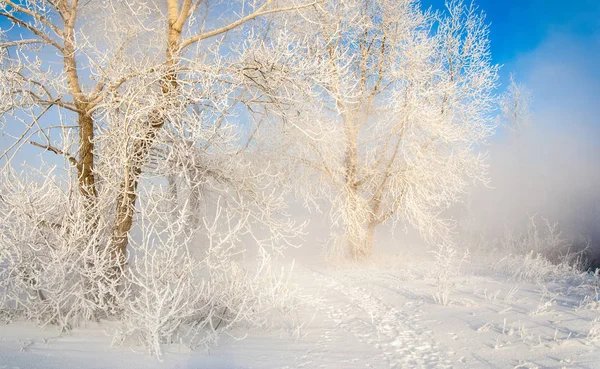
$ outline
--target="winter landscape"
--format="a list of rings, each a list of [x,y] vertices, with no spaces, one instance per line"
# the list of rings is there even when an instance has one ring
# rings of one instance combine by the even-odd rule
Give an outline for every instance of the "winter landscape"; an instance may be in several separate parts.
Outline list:
[[[592,0],[561,1],[359,0],[0,0],[0,369],[69,368],[600,368],[600,88],[600,5]]]

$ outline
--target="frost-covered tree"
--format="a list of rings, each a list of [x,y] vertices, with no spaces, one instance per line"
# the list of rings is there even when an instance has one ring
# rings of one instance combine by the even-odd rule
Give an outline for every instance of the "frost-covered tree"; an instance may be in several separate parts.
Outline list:
[[[311,4],[290,4],[286,7],[277,7],[273,0],[237,4],[228,9],[228,4],[189,0],[102,2],[56,1],[29,1],[25,3],[3,0],[0,15],[5,21],[2,46],[4,121],[8,116],[23,123],[25,131],[2,156],[7,156],[24,144],[32,144],[53,153],[65,156],[76,171],[80,191],[92,207],[98,202],[98,187],[119,182],[111,247],[120,257],[124,256],[138,193],[137,189],[143,170],[159,143],[162,132],[168,130],[175,134],[194,134],[201,124],[220,127],[215,121],[224,121],[231,112],[235,103],[254,100],[233,98],[242,83],[230,62],[220,55],[218,37],[259,17],[288,10],[296,10]],[[51,126],[44,126],[39,120],[53,108],[58,111],[60,119]],[[212,143],[207,138],[193,137],[180,140],[187,155],[194,151],[191,144],[201,141]],[[62,136],[68,136],[72,131],[76,132],[74,152],[69,150]],[[106,168],[96,169],[101,160],[117,178],[107,179]],[[114,147],[96,148],[104,138],[112,143]],[[42,136],[43,142],[29,141],[31,135]],[[221,12],[232,15],[211,21]],[[103,183],[96,183],[103,174]]]
[[[502,124],[509,130],[509,132],[517,137],[519,137],[530,123],[530,106],[532,98],[531,92],[525,85],[516,82],[514,76],[511,74],[509,84],[505,92],[501,97],[500,102]]]
[[[312,76],[314,99],[309,103],[298,106],[296,114],[289,113],[288,154],[298,163],[304,194],[311,200],[324,195],[332,200],[332,217],[343,225],[343,246],[353,258],[365,258],[371,254],[374,228],[385,222],[406,222],[419,230],[427,240],[448,241],[452,223],[441,216],[442,212],[461,198],[471,179],[486,181],[486,155],[479,150],[494,129],[492,114],[496,101],[493,93],[499,68],[491,63],[487,26],[483,15],[474,6],[455,1],[448,2],[446,12],[423,11],[418,0],[351,0],[337,1],[333,0],[304,15],[304,21],[312,22],[310,27],[301,26],[294,31],[307,39],[307,57],[319,60],[322,68]]]
[[[298,229],[279,214],[285,204],[280,193],[271,190],[278,173],[251,146],[259,122],[278,111],[278,97],[248,79],[248,55],[261,46],[271,19],[285,12],[298,12],[317,3],[312,1],[278,1],[128,0],[118,1],[38,0],[22,1],[0,0],[0,121],[5,132],[0,158],[3,162],[0,186],[0,285],[4,307],[11,307],[45,323],[54,322],[66,327],[80,320],[119,313],[154,326],[143,331],[157,352],[160,340],[173,335],[182,321],[194,326],[212,324],[214,317],[235,320],[247,314],[238,307],[251,304],[252,295],[231,296],[231,287],[252,293],[248,284],[268,268],[263,267],[255,274],[235,270],[233,257],[242,251],[241,238],[256,242],[263,262],[269,259],[267,247],[282,246]],[[25,155],[32,155],[36,149],[43,162],[20,172],[14,168]],[[200,291],[191,281],[207,283]],[[287,35],[280,34],[278,43],[285,44]],[[283,56],[272,52],[274,60]],[[234,276],[244,281],[227,280]]]

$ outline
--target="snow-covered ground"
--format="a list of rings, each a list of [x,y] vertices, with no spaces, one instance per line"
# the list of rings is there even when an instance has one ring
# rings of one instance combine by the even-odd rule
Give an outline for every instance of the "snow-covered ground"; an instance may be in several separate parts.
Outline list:
[[[14,322],[0,327],[0,368],[62,368],[363,368],[600,368],[600,322],[600,305],[596,291],[596,277],[572,274],[535,282],[508,276],[514,273],[503,273],[492,263],[475,265],[473,256],[458,275],[449,276],[450,304],[445,307],[433,298],[438,289],[436,264],[424,259],[399,262],[375,263],[369,266],[336,268],[321,266],[296,265],[294,275],[299,297],[297,311],[283,319],[277,319],[270,328],[231,331],[219,341],[219,346],[192,352],[177,345],[166,347],[164,360],[160,362],[146,354],[143,348],[132,345],[111,348],[112,323],[104,322],[77,329],[62,335],[50,326],[42,329],[30,323]]]

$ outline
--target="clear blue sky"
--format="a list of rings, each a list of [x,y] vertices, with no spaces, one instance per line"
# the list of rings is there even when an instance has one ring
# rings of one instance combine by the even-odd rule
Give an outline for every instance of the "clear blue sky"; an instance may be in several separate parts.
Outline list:
[[[598,45],[598,37],[600,33],[600,0],[476,0],[475,4],[486,13],[488,21],[491,25],[492,52],[496,62],[503,64],[511,62],[521,53],[532,51],[554,34],[567,34],[574,37],[583,39],[596,38],[596,48]],[[422,2],[425,7],[431,6],[435,8],[442,8],[445,0],[423,0]]]

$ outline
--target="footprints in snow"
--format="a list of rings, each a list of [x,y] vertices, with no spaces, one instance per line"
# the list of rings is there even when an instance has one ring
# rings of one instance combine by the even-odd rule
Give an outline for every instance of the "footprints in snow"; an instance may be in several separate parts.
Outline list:
[[[378,367],[377,363],[388,362],[385,367],[400,368],[452,368],[450,361],[445,359],[448,355],[444,355],[436,345],[430,331],[423,330],[419,325],[418,316],[405,313],[377,298],[364,289],[356,286],[356,281],[349,280],[345,281],[316,272],[314,272],[315,278],[325,285],[326,289],[333,290],[349,301],[346,305],[334,307],[330,304],[325,306],[328,316],[339,328],[352,334],[359,340],[376,348],[381,352],[377,358],[372,358],[373,367]],[[326,332],[318,343],[323,344],[331,340],[331,332]]]

